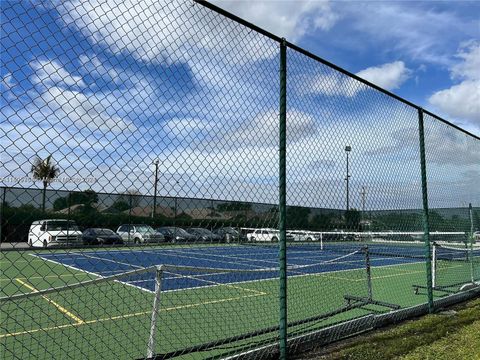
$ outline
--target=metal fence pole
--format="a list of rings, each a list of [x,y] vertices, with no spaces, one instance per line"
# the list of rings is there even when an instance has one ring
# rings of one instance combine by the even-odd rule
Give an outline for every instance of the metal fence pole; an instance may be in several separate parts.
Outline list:
[[[426,261],[426,267],[428,306],[429,312],[433,313],[434,309],[433,296],[432,269],[432,255],[430,243],[430,235],[429,216],[428,203],[427,180],[426,170],[425,149],[424,122],[423,111],[424,109],[418,108],[419,134],[420,151],[421,173],[422,189],[423,211],[423,225]]]
[[[279,296],[280,308],[280,322],[279,327],[280,331],[279,335],[280,341],[280,359],[287,360],[287,275],[286,232],[286,83],[286,55],[286,40],[282,39],[280,46],[280,106],[279,129],[279,233],[279,256],[280,278],[280,292]]]
[[[470,255],[469,262],[470,260],[471,281],[473,285],[475,282],[475,275],[474,254],[474,250],[473,245],[474,237],[473,212],[472,205],[473,204],[469,203],[469,208],[470,228],[470,232],[468,242],[469,240],[470,250]]]
[[[5,207],[6,199],[6,187],[3,187],[2,196],[2,200],[0,210],[0,243],[2,243],[2,231],[4,211]],[[28,239],[27,240],[28,242]]]

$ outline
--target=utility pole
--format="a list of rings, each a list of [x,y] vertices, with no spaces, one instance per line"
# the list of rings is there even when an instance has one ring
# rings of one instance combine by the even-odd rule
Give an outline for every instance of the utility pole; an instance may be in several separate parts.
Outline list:
[[[360,193],[361,195],[362,209],[360,218],[361,220],[361,229],[363,230],[368,222],[368,221],[366,222],[365,208],[366,198],[366,194],[367,194],[365,186],[362,186],[362,189]]]
[[[154,187],[154,191],[153,206],[152,213],[151,217],[154,218],[155,216],[156,211],[157,195],[158,176],[158,169],[159,161],[157,158],[153,163],[155,166],[155,174]]]
[[[473,214],[473,210],[472,205],[473,204],[469,203],[469,210],[470,226],[470,231],[472,238],[473,236],[474,231]]]
[[[352,149],[350,145],[349,147],[348,144],[345,148],[346,156],[346,175],[345,179],[346,183],[346,209],[347,211],[350,210],[349,201],[349,180],[350,176],[349,171],[349,153],[350,153]]]
[[[174,190],[174,221],[175,233],[177,230],[176,228],[177,224],[177,215],[178,197],[178,187],[179,181],[177,180],[175,181]]]
[[[362,186],[361,197],[362,195],[362,214],[364,214],[365,213],[365,209],[366,197],[367,194],[365,186]]]

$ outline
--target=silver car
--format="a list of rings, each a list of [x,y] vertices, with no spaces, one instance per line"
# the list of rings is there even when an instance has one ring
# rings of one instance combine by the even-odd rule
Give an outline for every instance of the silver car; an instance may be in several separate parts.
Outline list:
[[[151,226],[143,224],[126,224],[119,226],[117,232],[125,243],[133,243],[137,244],[146,243],[159,243],[165,241],[165,237],[160,233],[155,231]]]

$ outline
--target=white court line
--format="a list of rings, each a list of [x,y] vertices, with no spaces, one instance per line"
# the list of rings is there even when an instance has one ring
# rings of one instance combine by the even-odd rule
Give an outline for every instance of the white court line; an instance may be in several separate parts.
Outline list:
[[[204,254],[198,254],[200,256],[209,256],[225,258],[229,258],[236,259],[240,261],[249,262],[257,262],[268,263],[276,265],[278,265],[278,260],[276,261],[270,260],[250,259],[236,256],[228,255],[205,254]],[[175,254],[175,257],[176,256],[183,256],[181,255],[176,255],[180,252],[185,255],[182,257],[186,257],[191,258],[193,257],[191,256],[192,252],[188,252],[173,250],[173,249],[168,251]],[[249,264],[237,263],[225,261],[222,262],[224,262],[239,265],[247,265],[254,266],[256,265]],[[215,261],[217,260],[207,259],[209,258],[204,258],[200,260]],[[193,253],[196,257],[197,253]],[[198,259],[200,258],[196,258],[194,259]],[[151,253],[153,252],[148,252]],[[264,267],[259,267],[262,268]]]
[[[365,259],[363,258],[355,260],[332,262],[328,263],[328,261],[335,260],[335,257],[327,256],[327,260],[324,256],[319,259],[321,262],[317,264],[316,263],[308,264],[290,264],[290,257],[289,260],[289,265],[297,266],[301,267],[303,266],[308,267],[312,267],[316,265],[321,266],[330,265],[349,264],[364,263]],[[177,256],[203,260],[206,261],[218,261],[207,258],[203,258],[188,256],[188,252],[183,255],[175,255]],[[232,256],[210,254],[201,254],[206,256],[229,257],[237,258]],[[385,258],[380,258],[372,259],[371,262],[377,261],[381,261],[393,259],[390,257]],[[230,262],[226,261],[221,262],[237,265],[245,265],[247,264]],[[303,274],[303,272],[299,271],[295,271],[295,269],[287,269],[288,271]],[[312,260],[312,258],[301,258],[299,257],[294,259],[308,260]],[[274,265],[278,264],[278,261],[267,261],[276,264]],[[171,252],[176,254],[179,252],[171,249]],[[245,259],[245,261],[253,261],[251,260]],[[155,253],[149,252],[153,254]]]
[[[164,250],[169,252],[165,254],[163,254],[168,256],[173,253],[176,254],[180,253],[183,254],[193,256],[210,256],[227,258],[231,257],[232,258],[238,259],[238,258],[243,261],[248,261],[253,262],[257,261],[261,262],[265,260],[262,260],[249,258],[245,258],[240,256],[235,256],[235,254],[226,255],[220,254],[216,254],[209,252],[201,251],[197,251],[200,249],[195,248],[193,249],[174,249]],[[153,251],[149,251],[149,253],[153,254],[157,252]],[[240,255],[248,255],[246,254],[237,254]]]
[[[315,273],[309,273],[298,275],[289,275],[288,279],[300,277],[315,276],[328,276],[328,274],[335,273],[360,270],[365,270],[362,268],[355,268],[351,269],[347,269],[337,270]],[[178,289],[174,289],[163,291],[166,292],[176,292],[180,291],[202,289],[217,286],[221,286],[226,284],[218,284],[216,285],[208,285],[193,287]],[[229,283],[230,284],[236,284],[251,283],[265,281],[278,280],[278,277],[269,277],[267,278],[257,279],[251,280],[247,280]],[[405,263],[375,266],[375,268],[384,268],[400,266],[408,265],[413,264],[424,264],[424,262],[420,261],[418,262],[409,262]],[[392,259],[396,259],[395,257],[393,258],[383,258],[383,260]]]
[[[115,260],[101,257],[95,256],[85,253],[72,253],[72,254],[85,257],[103,261],[110,262],[120,265],[126,266],[129,267],[133,267],[139,269],[144,269],[145,267],[146,266],[141,266],[129,263],[125,263],[120,261]]]
[[[30,255],[52,263],[57,265],[61,265],[71,269],[77,271],[83,272],[89,274],[98,278],[103,278],[106,276],[100,275],[102,274],[92,272],[70,265],[60,262],[45,258],[41,256],[33,254],[28,254]],[[113,281],[119,283],[129,286],[133,287],[142,291],[144,291],[150,293],[154,293],[154,291],[149,290],[145,288],[134,285],[127,282],[116,280]],[[75,253],[76,256],[79,253]],[[63,255],[67,254],[69,253],[65,253]]]
[[[84,256],[88,258],[94,258],[92,259],[102,260],[128,266],[136,267],[140,269],[145,268],[140,266],[121,262],[113,260],[80,253],[76,252],[68,253],[68,255]],[[213,285],[209,285],[170,290],[162,291],[164,292],[179,291],[197,288],[203,288],[217,286],[227,286],[230,284],[237,284],[235,283],[216,283]],[[132,284],[132,281],[128,281],[114,280],[115,281],[150,293],[154,293],[154,291],[138,286]],[[98,277],[104,277],[104,276],[80,269],[73,266],[64,264],[50,259],[46,260],[56,264],[60,264],[75,270],[85,271],[83,272],[89,273]],[[201,282],[207,282],[212,283],[212,281],[201,279],[197,279],[195,274],[195,276],[190,276],[190,277]],[[213,275],[211,274],[200,274],[203,276]],[[181,278],[185,276],[180,275]],[[37,255],[31,254],[33,256]],[[38,257],[42,259],[42,257]]]
[[[261,262],[271,264],[278,265],[278,260],[267,260],[255,259],[241,256],[244,255],[246,256],[250,256],[253,254],[244,253],[246,254],[239,254],[240,256],[232,255],[215,254],[211,254],[207,253],[194,251],[181,252],[187,255],[194,253],[195,255],[208,256],[212,256],[217,257],[239,259],[237,260],[248,262]],[[315,261],[330,260],[327,258],[336,258],[332,255],[328,254],[318,254],[318,256],[308,256],[310,257],[302,256],[293,256],[290,252],[287,256],[289,261],[294,260],[306,260]],[[301,252],[296,252],[293,254],[298,255],[304,253],[312,254],[310,251],[303,251]],[[181,251],[173,250],[167,250],[169,251],[177,253]],[[210,260],[209,258],[204,260]],[[264,256],[266,254],[261,254]]]
[[[190,290],[201,289],[218,286],[225,286],[229,284],[239,284],[257,282],[269,280],[277,280],[277,277],[269,277],[267,278],[249,280],[227,283],[220,283],[213,285],[207,285],[192,287],[177,289],[166,290],[161,292],[176,292]],[[380,260],[384,261],[386,260],[403,261],[399,264],[382,265],[378,266],[371,266],[377,268],[382,268],[424,263],[423,261],[411,262],[407,259],[396,257],[383,257],[385,258],[371,259],[371,262]],[[351,269],[346,269],[329,271],[314,273],[301,273],[298,275],[291,275],[287,278],[293,278],[309,276],[321,276],[324,274],[335,273],[349,271],[361,270],[364,268],[355,268]],[[51,261],[53,263],[63,265],[72,269],[86,272],[99,277],[103,277],[101,275],[84,270],[48,259],[47,261]],[[136,288],[153,294],[153,291],[123,281],[115,280],[116,281]],[[155,254],[158,252],[152,251],[140,251]],[[342,264],[346,262],[332,263],[332,265]],[[104,258],[98,257],[96,258],[104,261]],[[129,253],[138,251],[135,250],[128,251]],[[364,260],[352,261],[357,262],[361,261],[364,262]],[[78,255],[81,253],[71,253]],[[103,253],[110,254],[107,252],[103,251]],[[33,253],[29,255],[36,256]],[[184,258],[188,256],[180,256]],[[114,262],[114,260],[106,259]],[[242,272],[240,268],[238,272]],[[293,272],[293,270],[289,270],[287,271]]]
[[[352,269],[347,269],[337,270],[315,273],[309,273],[298,275],[289,275],[288,279],[304,277],[311,276],[315,276],[319,277],[324,276],[328,276],[328,274],[360,270],[365,270],[362,268],[356,268]],[[211,287],[226,285],[227,284],[219,284],[215,285],[208,285],[193,287],[178,289],[174,289],[162,291],[166,293],[169,292],[177,292],[189,290],[203,289]],[[247,280],[235,282],[227,283],[230,284],[239,284],[260,282],[264,281],[279,280],[279,277],[270,277],[266,278],[250,280]],[[386,268],[390,267],[403,266],[413,264],[424,264],[424,262],[420,261],[418,262],[414,262],[395,264],[387,265],[375,266],[375,268]],[[383,258],[386,259],[391,259],[389,258]]]
[[[148,253],[149,254],[170,256],[187,258],[190,259],[195,259],[204,261],[215,262],[220,262],[235,265],[247,265],[254,266],[262,270],[264,267],[254,265],[250,264],[245,264],[228,261],[224,261],[209,259],[198,257],[193,256],[188,254],[188,252],[183,255],[178,254],[178,251],[174,249],[162,249],[162,251],[148,250],[132,250],[127,252],[127,254],[137,253],[142,254]],[[100,252],[84,252],[86,253],[75,252],[69,253],[72,254],[81,255],[86,257],[90,257],[102,260],[113,262],[122,265],[129,266],[133,266],[141,268],[145,268],[137,265],[133,265],[129,263],[125,263],[118,261],[96,256],[89,254],[94,254],[98,255],[105,254],[112,254],[108,252],[102,251]],[[244,259],[244,261],[253,261],[250,259]],[[278,261],[273,263],[278,264]],[[163,253],[164,250],[167,253]],[[171,265],[175,266],[174,264]]]
[[[185,255],[173,254],[174,255],[169,255],[167,256],[172,256],[184,258],[193,259],[199,260],[212,262],[223,263],[234,265],[248,265],[246,264],[238,263],[230,261],[224,261],[208,259],[203,258],[199,257],[194,257],[189,255]],[[259,269],[263,269],[264,267],[259,266],[255,265],[250,265]],[[144,251],[151,254],[157,254],[154,252]],[[239,270],[243,270],[242,269],[239,269]],[[244,270],[246,270],[247,269],[243,269]]]
[[[189,290],[194,289],[201,289],[218,286],[226,286],[230,284],[234,284],[234,285],[238,284],[247,283],[253,281],[238,281],[240,282],[221,283],[217,283],[213,285],[207,285],[192,287],[177,289],[166,290],[161,292],[176,292]],[[94,273],[74,267],[74,266],[64,264],[50,259],[45,260],[56,264],[60,264],[72,269],[85,272],[93,275],[99,277],[103,277],[102,275]],[[131,284],[128,282],[121,281],[116,279],[115,281],[150,293],[154,293],[154,291],[149,290],[142,287]],[[79,255],[84,255],[80,253],[76,252],[74,253],[70,253],[58,254],[61,255],[72,255],[70,254]],[[273,277],[269,278],[261,279],[259,280],[267,280],[276,279]],[[104,258],[96,257],[96,258],[101,260]],[[29,254],[33,256],[38,256],[33,254]],[[94,256],[88,255],[92,258]],[[108,259],[113,262],[116,261]],[[43,259],[40,255],[39,258]],[[149,252],[147,251],[141,251],[144,252]],[[202,279],[197,279],[200,281]]]
[[[336,258],[335,254],[331,254],[331,252],[335,252],[335,249],[326,250],[330,252],[327,254],[322,251],[318,253],[318,256],[305,256],[301,254],[305,254],[312,255],[312,251],[317,250],[321,250],[318,248],[315,248],[307,250],[298,250],[296,251],[287,249],[287,256],[289,263],[293,260],[297,260],[324,261],[328,261]],[[276,265],[278,264],[278,260],[274,260],[270,261],[266,260],[262,260],[247,258],[253,254],[248,252],[230,255],[220,255],[205,253],[205,250],[210,250],[213,248],[195,248],[191,249],[185,248],[181,248],[188,251],[184,254],[194,253],[196,255],[204,255],[222,257],[228,257],[248,261],[262,261]],[[278,248],[268,248],[260,248],[266,250],[261,253],[253,253],[254,256],[276,255],[278,252]],[[173,249],[168,249],[164,251],[178,252],[174,249]],[[215,247],[217,248],[226,249],[230,248]],[[155,253],[155,251],[147,251],[150,253]],[[243,255],[248,256],[246,258],[242,257]],[[357,250],[361,249],[360,245]],[[308,266],[310,264],[303,264]],[[202,259],[205,260],[211,260],[209,259]],[[238,247],[235,249],[239,249]]]
[[[215,262],[220,262],[235,265],[247,265],[254,266],[260,269],[264,268],[262,267],[250,264],[245,264],[238,262],[224,261],[216,260],[208,258],[203,258],[190,255],[189,252],[186,252],[185,255],[179,255],[177,250],[167,250],[171,253],[169,254],[163,254],[170,257],[172,252],[174,256],[181,257],[191,259],[195,259],[204,261]],[[318,259],[321,263],[325,263],[334,259],[337,257],[327,256],[326,260],[324,255],[317,259],[310,258],[306,257],[300,258],[294,258],[296,259],[309,260],[313,261]],[[207,256],[232,257],[238,259],[237,257],[225,255],[205,254],[200,255]],[[315,263],[311,264],[301,264],[303,265],[294,264],[294,265],[307,267],[311,265],[316,265]],[[250,259],[246,259],[242,258],[241,260],[251,262],[257,260]],[[264,261],[277,265],[279,261]],[[147,251],[143,251],[148,253],[157,255],[157,252]],[[318,265],[321,265],[320,262]]]
[[[191,275],[189,276],[194,276],[195,278],[199,278],[211,276],[215,276],[228,274],[232,274],[232,272],[219,272],[215,273],[211,272],[213,273],[203,273],[196,275]],[[155,278],[150,278],[152,279],[134,280],[130,281],[130,283],[144,282],[148,282],[155,281]],[[176,274],[178,275],[177,276],[171,277],[162,277],[162,281],[165,280],[170,280],[177,279],[182,277],[184,276]],[[165,271],[165,273],[171,273],[166,271]]]

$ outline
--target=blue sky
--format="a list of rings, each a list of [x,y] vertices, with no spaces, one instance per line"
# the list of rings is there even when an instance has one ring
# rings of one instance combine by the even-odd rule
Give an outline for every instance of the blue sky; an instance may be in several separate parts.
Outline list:
[[[241,1],[215,0],[214,3],[278,35],[283,36],[321,57],[386,88],[407,99],[435,112],[475,133],[480,135],[480,1],[281,1]],[[461,89],[462,84],[474,93],[467,99]],[[470,108],[461,111],[457,107]]]
[[[1,84],[1,158],[0,177],[28,175],[33,157],[53,155],[64,176],[96,177],[96,191],[115,192],[136,189],[144,194],[152,194],[153,160],[160,159],[160,194],[276,203],[278,179],[278,44],[189,1],[109,1],[104,0],[32,1],[2,1]],[[476,134],[480,134],[480,63],[479,4],[475,2],[435,2],[213,1],[224,8],[430,110]],[[352,145],[352,201],[358,206],[361,186],[368,186],[370,208],[421,207],[416,111],[396,101],[291,50],[288,54],[288,162],[289,204],[322,207],[343,207],[344,195],[345,143]],[[433,205],[454,206],[480,201],[475,179],[480,177],[478,142],[431,119],[426,123]],[[52,184],[53,188],[84,190],[91,184]]]

